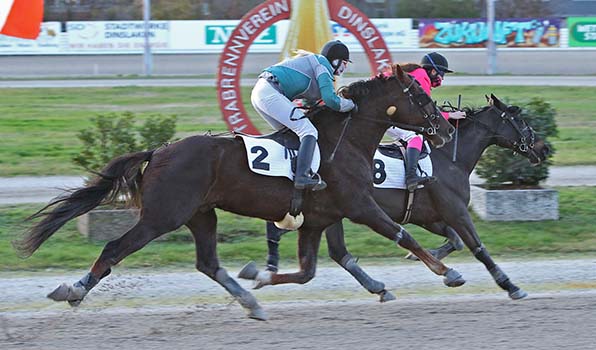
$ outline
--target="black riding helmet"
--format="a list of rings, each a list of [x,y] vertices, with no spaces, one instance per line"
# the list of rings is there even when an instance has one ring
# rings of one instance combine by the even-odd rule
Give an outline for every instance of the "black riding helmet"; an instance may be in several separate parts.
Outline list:
[[[432,52],[427,54],[423,57],[421,62],[421,66],[430,71],[430,69],[435,69],[442,77],[446,73],[453,73],[453,71],[448,68],[448,62],[446,58],[442,55],[436,52]]]
[[[321,50],[321,55],[325,56],[331,64],[334,70],[338,68],[341,62],[341,60],[345,60],[349,62],[352,62],[349,57],[350,57],[349,50],[347,46],[338,40],[334,40],[326,43]]]

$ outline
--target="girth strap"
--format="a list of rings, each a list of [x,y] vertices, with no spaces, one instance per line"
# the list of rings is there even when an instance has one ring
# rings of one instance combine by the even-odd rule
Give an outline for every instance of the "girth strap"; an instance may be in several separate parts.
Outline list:
[[[400,224],[406,224],[409,222],[410,218],[411,217],[415,191],[408,191],[406,204],[406,208],[403,219],[401,220]]]

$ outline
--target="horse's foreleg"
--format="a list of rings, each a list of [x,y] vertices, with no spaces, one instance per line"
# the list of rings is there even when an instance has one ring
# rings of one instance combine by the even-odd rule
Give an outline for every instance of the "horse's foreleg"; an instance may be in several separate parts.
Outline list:
[[[444,282],[447,286],[454,287],[463,285],[465,281],[457,271],[444,265],[441,261],[437,259],[426,250],[421,247],[418,243],[403,227],[392,221],[390,217],[371,199],[370,203],[366,207],[372,209],[352,219],[355,223],[361,223],[366,225],[376,232],[395,242],[400,246],[410,251],[420,258],[421,261],[434,273],[445,277]]]
[[[357,264],[357,259],[352,256],[347,250],[344,239],[344,233],[342,221],[339,222],[328,227],[325,231],[328,247],[329,256],[347,271],[366,289],[373,294],[378,294],[381,302],[391,301],[395,299],[394,295],[385,289],[384,283],[373,279]]]
[[[260,320],[266,320],[267,316],[264,310],[261,308],[256,299],[252,294],[244,289],[230,276],[224,268],[220,267],[216,251],[216,233],[217,219],[214,209],[206,213],[197,213],[186,225],[191,231],[195,240],[196,254],[196,266],[198,270],[213,279],[228,291],[247,311],[249,317]]]
[[[266,269],[273,272],[277,272],[279,263],[279,243],[282,235],[290,231],[289,230],[281,229],[276,226],[273,222],[267,222],[266,229],[266,235],[268,250]]]
[[[282,274],[274,273],[270,271],[265,271],[259,272],[255,279],[256,283],[255,288],[259,288],[266,285],[272,285],[290,283],[304,284],[310,281],[315,276],[317,259],[317,254],[319,247],[322,231],[316,230],[298,229],[298,255],[300,267],[300,271],[295,273]]]
[[[491,258],[487,250],[482,243],[475,229],[475,227],[468,212],[463,215],[459,216],[460,220],[455,223],[451,223],[451,226],[457,231],[464,243],[477,259],[483,263],[495,281],[501,288],[507,291],[511,299],[520,299],[526,297],[527,293],[511,282],[509,278]]]

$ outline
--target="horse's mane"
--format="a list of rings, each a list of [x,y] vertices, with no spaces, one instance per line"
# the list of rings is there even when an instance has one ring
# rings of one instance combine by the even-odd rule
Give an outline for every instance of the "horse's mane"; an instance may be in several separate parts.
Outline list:
[[[380,73],[369,79],[354,82],[347,86],[340,88],[339,95],[345,98],[349,98],[358,103],[364,98],[370,96],[382,96],[386,94],[385,89],[386,82],[397,79],[397,70],[398,64],[394,64],[392,67],[392,74],[390,75],[384,73]]]
[[[419,68],[421,68],[423,67],[418,64],[414,63],[404,63],[406,64],[401,64],[401,66],[402,70],[408,73],[409,73]]]

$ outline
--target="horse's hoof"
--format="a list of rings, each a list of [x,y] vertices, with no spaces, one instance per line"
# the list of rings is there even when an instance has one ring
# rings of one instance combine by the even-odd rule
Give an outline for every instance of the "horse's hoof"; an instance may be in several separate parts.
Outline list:
[[[450,268],[444,276],[444,284],[449,287],[458,287],[464,284],[466,282],[465,281],[460,273],[455,270],[451,268]]]
[[[47,297],[55,301],[66,301],[70,292],[70,286],[65,283],[63,283],[53,291],[48,294]]]
[[[517,300],[522,299],[528,296],[528,294],[524,291],[521,289],[516,289],[518,290],[509,293],[509,297],[513,300]]]
[[[406,259],[414,261],[420,261],[420,260],[417,256],[410,252],[411,253],[409,253],[405,256],[405,260]]]
[[[259,271],[254,261],[251,261],[242,268],[238,274],[238,278],[253,280],[257,277]]]
[[[258,307],[250,310],[249,314],[248,312],[248,317],[254,319],[262,321],[267,321],[268,319],[267,313],[260,307]]]
[[[259,289],[267,285],[271,285],[271,277],[273,273],[272,272],[267,270],[268,271],[264,271],[258,272],[254,279],[255,281],[255,285],[254,283],[253,289]]]
[[[81,299],[77,300],[69,300],[68,302],[71,307],[78,307],[82,301]]]
[[[74,302],[78,301],[78,303],[73,306],[78,306],[86,294],[88,292],[82,287],[72,286],[64,283],[58,287],[53,291],[46,296],[55,301],[63,301]],[[73,303],[70,304],[73,305]]]
[[[383,291],[379,293],[380,298],[380,302],[382,303],[394,300],[396,300],[396,297],[390,292],[386,290],[383,290]]]

